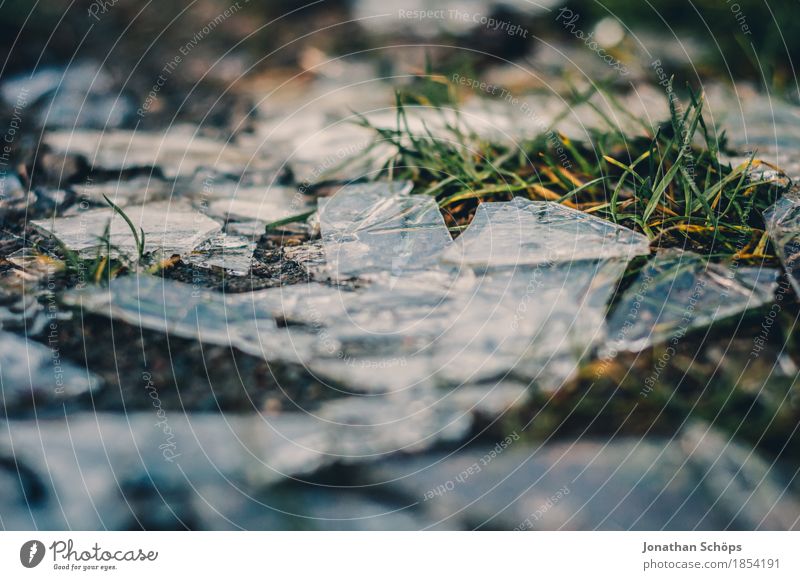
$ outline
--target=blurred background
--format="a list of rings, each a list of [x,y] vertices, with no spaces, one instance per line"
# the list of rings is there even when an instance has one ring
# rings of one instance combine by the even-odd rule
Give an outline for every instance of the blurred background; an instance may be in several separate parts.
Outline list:
[[[479,102],[492,135],[518,129],[530,136],[557,119],[561,141],[590,140],[611,110],[623,145],[650,137],[669,114],[664,88],[670,81],[682,100],[704,91],[708,97],[707,122],[725,133],[731,159],[746,159],[751,148],[800,177],[800,95],[794,63],[800,59],[799,0],[602,0],[371,0],[265,1],[7,0],[0,5],[0,171],[0,320],[5,338],[47,344],[46,310],[53,294],[76,286],[76,278],[62,272],[52,280],[26,252],[44,240],[29,221],[108,207],[102,194],[132,205],[184,196],[196,208],[246,192],[262,195],[275,185],[308,194],[306,210],[333,191],[317,170],[342,151],[361,151],[364,134],[336,123],[356,111],[391,112],[396,103],[473,106]],[[66,403],[39,396],[34,379],[19,371],[20,397],[3,403],[16,451],[0,455],[0,490],[0,527],[366,529],[441,527],[463,529],[787,528],[798,525],[798,395],[797,304],[785,278],[778,293],[788,296],[760,356],[747,358],[770,303],[689,337],[660,372],[659,387],[643,396],[641,380],[657,367],[664,345],[606,360],[591,360],[555,394],[504,378],[486,402],[484,384],[453,399],[458,415],[470,423],[455,435],[437,436],[455,423],[446,413],[395,428],[392,402],[351,403],[291,365],[269,365],[256,356],[115,321],[59,305],[58,343],[63,360],[89,367],[108,387],[90,395],[88,387]],[[233,293],[304,282],[325,266],[316,224],[291,223],[278,236],[257,223],[223,214],[225,231],[252,238],[244,277],[223,276],[176,261],[163,266],[166,278]],[[182,431],[186,472],[205,494],[201,500],[160,456],[161,433],[152,433],[153,403],[142,391],[142,368],[152,379],[177,431]],[[76,457],[80,464],[53,464],[54,477],[70,508],[60,513],[49,495],[39,437],[48,444],[51,457]],[[491,454],[491,478],[440,491],[467,468]],[[329,437],[327,423],[378,422],[371,436]],[[335,451],[378,458],[327,463],[304,452],[333,441]],[[15,342],[18,359],[0,358],[7,394],[13,391],[8,372],[38,360]],[[505,104],[507,96],[530,96],[540,118]],[[249,422],[258,412],[275,418],[275,432]],[[329,413],[323,428],[303,411],[320,407]],[[76,427],[74,440],[63,436],[64,410]],[[246,493],[233,493],[226,469],[235,474]],[[275,462],[254,477],[255,456]],[[332,183],[365,177],[365,172],[331,176]],[[463,225],[478,204],[461,205]],[[81,490],[82,468],[96,478]],[[589,166],[603,157],[591,143]],[[644,129],[625,115],[645,117]],[[259,452],[239,452],[242,440]],[[42,362],[42,382],[53,379]],[[236,417],[223,424],[220,411]]]
[[[52,126],[73,124],[79,105],[67,97],[87,92],[91,107],[77,116],[79,126],[158,127],[166,121],[204,119],[204,125],[231,131],[248,129],[247,118],[256,102],[269,109],[270,99],[261,104],[264,94],[282,84],[281,95],[306,90],[317,80],[352,82],[360,78],[398,76],[398,85],[413,85],[413,75],[429,72],[495,79],[514,89],[536,81],[513,65],[532,68],[540,75],[553,74],[540,82],[566,80],[616,84],[629,89],[631,84],[654,78],[649,63],[659,58],[680,82],[699,86],[703,81],[748,82],[755,88],[794,98],[798,96],[793,64],[800,54],[800,41],[790,28],[799,3],[792,0],[766,3],[760,0],[722,1],[661,0],[657,3],[529,0],[438,2],[414,0],[399,2],[325,0],[307,3],[282,1],[258,2],[215,0],[136,2],[126,0],[30,3],[23,0],[10,0],[1,5],[0,40],[4,56],[2,80],[35,73],[32,97],[40,120]],[[183,63],[171,72],[143,120],[135,115],[169,60],[184,50]],[[576,32],[592,35],[601,48],[631,71],[622,78],[607,66],[575,38]],[[47,115],[40,109],[49,103],[65,71],[58,106]],[[5,87],[6,106],[10,105],[11,89]]]

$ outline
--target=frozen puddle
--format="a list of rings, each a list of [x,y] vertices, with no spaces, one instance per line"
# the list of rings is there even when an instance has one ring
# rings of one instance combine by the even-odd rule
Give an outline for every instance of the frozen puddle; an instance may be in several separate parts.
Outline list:
[[[537,202],[516,198],[510,202],[480,204],[470,226],[443,255],[444,260],[451,263],[475,267],[529,266],[542,264],[604,258],[617,258],[630,259],[635,256],[649,254],[649,241],[645,236],[623,227],[553,202]]]
[[[157,252],[167,256],[175,254],[186,255],[213,235],[220,231],[220,225],[209,217],[182,204],[166,202],[158,202],[139,206],[128,206],[123,209],[137,229],[141,228],[145,234],[145,253]],[[99,253],[106,254],[106,244],[101,240],[108,229],[112,255],[124,254],[134,258],[138,253],[135,237],[129,226],[122,217],[111,208],[85,211],[75,216],[33,221],[32,225],[42,234],[57,239],[68,249],[76,252],[83,257],[91,257]]]
[[[646,267],[616,306],[609,319],[610,350],[638,351],[673,338],[681,339],[690,329],[702,328],[722,319],[771,302],[776,289],[778,271],[766,268],[736,267],[730,265],[710,263],[697,253],[666,250],[658,254]]]

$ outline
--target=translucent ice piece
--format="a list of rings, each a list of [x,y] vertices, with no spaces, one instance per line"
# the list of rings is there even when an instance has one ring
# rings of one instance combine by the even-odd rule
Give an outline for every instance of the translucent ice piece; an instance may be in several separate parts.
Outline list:
[[[689,330],[707,326],[718,320],[741,313],[750,308],[755,308],[772,301],[777,284],[777,270],[765,268],[737,267],[733,265],[709,263],[699,254],[677,250],[666,250],[657,254],[626,292],[609,317],[609,339],[608,350],[640,351],[671,338],[681,338]]]
[[[266,360],[301,363],[320,380],[341,386],[343,391],[392,394],[440,385],[452,386],[515,374],[535,379],[537,383],[554,389],[569,376],[589,349],[602,337],[605,303],[626,263],[620,260],[601,260],[549,266],[499,270],[479,279],[468,271],[459,276],[440,270],[414,272],[389,284],[381,280],[353,291],[312,283],[294,285],[241,294],[221,294],[154,277],[122,278],[112,281],[109,288],[94,288],[68,294],[65,300],[82,308],[156,330],[206,342],[233,346]]]
[[[160,252],[166,255],[178,254],[185,255],[220,230],[220,224],[208,217],[184,205],[166,202],[159,202],[140,206],[129,206],[123,209],[137,229],[142,228],[145,233],[145,252]],[[99,251],[105,253],[105,244],[100,241],[110,221],[110,242],[118,251],[130,256],[137,255],[135,239],[130,228],[123,218],[111,208],[86,211],[75,216],[34,221],[32,225],[43,234],[57,239],[69,249],[85,256],[93,256]]]
[[[104,314],[114,319],[187,338],[196,338],[209,343],[226,345],[231,343],[242,323],[255,331],[257,325],[272,327],[276,326],[270,308],[255,308],[245,313],[227,307],[225,295],[195,288],[191,285],[166,280],[153,276],[130,277],[114,279],[107,288],[90,288],[66,293],[65,300],[68,304],[79,305],[86,310]]]
[[[259,485],[274,482],[283,478],[312,472],[327,460],[325,454],[310,450],[323,445],[327,434],[318,423],[298,413],[269,417],[256,415],[187,414],[169,409],[161,420],[163,428],[154,428],[154,412],[129,412],[124,416],[114,413],[90,412],[35,420],[17,420],[0,424],[0,457],[8,460],[12,448],[19,462],[41,485],[46,502],[30,502],[31,510],[26,506],[28,526],[32,520],[51,529],[127,529],[142,497],[141,488],[132,487],[138,481],[148,482],[147,492],[158,498],[167,514],[189,514],[193,522],[203,505],[220,515],[231,510],[231,485],[240,491],[235,494],[251,498],[257,494]],[[138,522],[153,515],[152,503],[146,501]],[[253,511],[255,503],[251,503],[243,509]],[[184,474],[191,474],[190,486]],[[3,524],[8,522],[6,509]]]
[[[468,434],[474,415],[485,412],[492,417],[499,407],[509,404],[507,395],[502,402],[485,403],[491,396],[492,386],[487,386],[482,394],[474,392],[458,398],[429,389],[418,389],[404,393],[374,396],[348,396],[325,402],[318,409],[308,410],[302,415],[290,413],[264,418],[270,429],[286,447],[296,447],[294,455],[314,467],[335,462],[355,463],[373,460],[398,452],[410,453],[424,450],[438,443],[458,441]],[[270,459],[271,466],[276,457]]]
[[[429,397],[400,401],[387,397],[380,399],[354,398],[326,405],[314,412],[272,415],[248,414],[190,414],[166,409],[167,430],[154,428],[153,412],[130,412],[124,416],[95,412],[0,423],[0,458],[5,466],[12,457],[11,468],[0,471],[3,492],[12,491],[11,498],[2,496],[4,509],[14,500],[24,505],[29,526],[32,519],[49,529],[109,527],[122,530],[131,523],[131,513],[140,499],[131,487],[132,481],[149,481],[153,495],[164,494],[159,502],[169,501],[169,509],[151,511],[181,512],[181,506],[189,502],[193,519],[203,505],[222,515],[230,510],[232,495],[254,499],[243,508],[252,511],[255,505],[275,509],[253,498],[264,498],[262,487],[291,477],[301,477],[336,462],[356,463],[376,460],[391,453],[422,450],[441,442],[463,438],[471,422],[469,415],[454,413],[451,405],[441,409]],[[20,483],[27,484],[29,478],[38,484],[46,502],[17,500]],[[4,510],[4,523],[25,521],[21,510]]]
[[[451,244],[452,240],[435,200],[426,196],[409,196],[410,183],[370,183],[372,184],[345,186],[332,197],[319,201],[319,214],[321,233],[330,270],[334,279],[346,278],[368,273],[389,272],[394,276],[401,276],[405,273],[430,268],[436,263],[436,255]]]
[[[165,201],[175,194],[175,183],[158,179],[152,176],[140,176],[127,180],[121,180],[112,182],[88,183],[75,184],[71,188],[79,195],[100,204],[105,204],[103,196],[107,196],[116,204],[121,207],[148,202]]]
[[[229,198],[213,200],[209,203],[208,214],[224,219],[245,220],[258,220],[265,223],[277,221],[313,209],[307,197],[292,187],[254,187],[240,188],[231,193]]]
[[[4,82],[0,93],[5,101],[12,106],[22,103],[35,103],[35,116],[38,123],[48,127],[62,127],[66,128],[93,127],[107,131],[120,126],[135,113],[135,105],[128,94],[115,88],[114,78],[100,66],[92,62],[74,62],[64,69],[45,67],[32,74],[27,73]]]
[[[322,198],[318,199],[318,205],[321,210],[336,199],[331,209],[336,213],[330,215],[329,220],[335,222],[341,230],[351,221],[361,218],[366,208],[358,206],[359,197],[366,204],[374,204],[386,198],[395,196],[408,197],[413,188],[413,183],[409,181],[401,182],[378,182],[351,184],[342,187],[332,196],[328,198]]]
[[[349,294],[342,294],[336,302],[339,309],[327,309],[324,318],[328,346],[309,362],[309,368],[320,377],[359,392],[394,392],[435,381],[436,339],[451,326],[456,318],[464,311],[468,289],[458,285],[451,289],[433,284],[409,284],[409,278],[405,278],[396,285],[379,283]],[[415,282],[431,280],[423,273],[409,276]]]
[[[132,131],[124,130],[104,131],[84,130],[54,131],[47,134],[44,141],[57,153],[83,154],[93,168],[114,171],[140,167],[159,167],[166,178],[190,177],[201,168],[234,173],[274,166],[275,162],[265,158],[262,149],[241,147],[234,143],[215,140],[198,135],[195,125],[175,125],[162,133],[137,130]]]
[[[304,284],[240,294],[225,294],[197,288],[191,285],[151,276],[124,277],[113,280],[107,288],[92,287],[69,292],[63,297],[66,303],[134,325],[207,343],[234,346],[247,353],[270,360],[284,360],[294,362],[307,359],[324,338],[318,330],[320,312],[334,312],[340,290],[316,284]],[[293,322],[292,326],[278,327],[277,320]]]
[[[252,239],[258,239],[265,231],[266,222],[257,220],[246,220],[248,221],[236,222],[228,222],[225,227],[225,232],[229,234],[245,237]]]
[[[329,453],[333,454],[335,459],[346,462],[362,461],[366,459],[377,459],[383,455],[399,452],[409,453],[423,450],[441,441],[458,441],[466,435],[472,422],[468,409],[458,409],[451,400],[440,400],[432,391],[411,391],[394,395],[346,397],[323,404],[319,411],[319,417],[328,423]]]
[[[765,219],[769,235],[777,249],[779,257],[787,272],[790,280],[796,292],[800,295],[800,198],[796,193],[782,197],[765,213]]]
[[[624,260],[597,260],[554,265],[540,268],[520,268],[493,272],[482,279],[470,305],[437,342],[441,352],[437,357],[438,372],[452,384],[461,384],[500,376],[509,373],[534,380],[541,388],[555,389],[568,379],[591,350],[605,335],[604,319],[606,304],[626,266]]]
[[[256,245],[250,238],[219,233],[202,244],[191,254],[187,258],[188,262],[202,268],[224,270],[230,275],[243,276],[249,273],[253,255]]]
[[[532,268],[504,269],[480,278],[470,277],[449,278],[443,274],[439,283],[432,281],[428,272],[406,276],[397,285],[375,284],[366,289],[342,296],[343,315],[332,311],[326,318],[327,334],[333,347],[310,360],[309,368],[319,376],[358,391],[369,392],[396,392],[429,384],[453,386],[513,374],[535,379],[541,386],[556,388],[568,378],[593,346],[604,337],[604,316],[607,302],[626,264],[623,260],[599,260]]]
[[[744,150],[758,150],[758,157],[772,161],[767,152],[778,152],[789,153],[800,149],[800,130],[798,126],[800,119],[800,108],[772,95],[767,95],[740,87],[736,91],[722,90],[710,94],[712,110],[722,112],[723,123],[729,138],[729,143],[735,147]]]
[[[309,107],[293,105],[291,109],[277,115],[272,110],[273,119],[257,124],[256,135],[241,137],[244,144],[252,139],[254,147],[263,147],[265,142],[283,153],[296,183],[312,184],[325,181],[351,180],[355,177],[373,177],[397,150],[388,143],[376,140],[376,131],[359,125],[356,115],[341,116],[338,112],[330,114],[320,109],[319,104],[324,108],[342,93],[342,87],[337,85],[335,90],[321,93],[315,104]],[[351,101],[343,108],[350,111],[354,109]],[[370,86],[370,91],[376,87]]]
[[[51,348],[4,331],[0,331],[0,404],[7,411],[34,400],[39,404],[58,402],[87,393],[97,387],[99,383],[98,378],[88,371],[62,359],[57,343]]]
[[[326,180],[348,179],[354,176],[371,176],[377,173],[388,159],[395,153],[395,149],[384,142],[376,143],[374,134],[371,130],[346,121],[332,122],[311,132],[302,133],[290,142],[291,154],[288,161],[296,180],[300,183],[315,183]]]
[[[649,253],[649,243],[646,237],[626,228],[553,202],[537,202],[516,198],[509,202],[484,203],[479,206],[469,227],[441,257],[445,262],[476,267],[488,267],[530,265],[604,258],[628,258]]]

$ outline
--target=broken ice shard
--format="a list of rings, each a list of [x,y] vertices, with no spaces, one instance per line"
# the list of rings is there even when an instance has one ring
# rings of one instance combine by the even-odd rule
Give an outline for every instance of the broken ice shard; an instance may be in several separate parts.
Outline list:
[[[45,137],[45,142],[52,147],[55,154],[77,154],[84,155],[93,169],[101,169],[113,172],[135,168],[158,168],[166,178],[190,177],[202,169],[235,174],[250,171],[273,168],[278,164],[273,160],[267,159],[263,149],[241,147],[235,143],[216,140],[198,134],[197,127],[190,125],[174,125],[164,132],[116,130],[112,131],[80,130],[51,131]]]
[[[724,318],[738,314],[748,309],[758,307],[771,301],[777,286],[777,271],[769,268],[745,267],[730,263],[711,263],[698,254],[676,250],[666,250],[658,253],[639,275],[611,313],[608,324],[610,341],[606,348],[611,352],[620,350],[637,352],[670,339],[680,339],[690,330],[704,327]]]
[[[466,435],[473,420],[469,410],[456,406],[452,400],[439,397],[435,392],[428,390],[415,390],[393,394],[377,396],[354,396],[342,398],[324,403],[316,414],[327,432],[328,452],[337,460],[350,463],[371,459],[397,452],[419,452],[441,441],[459,441]]]
[[[511,202],[482,203],[468,228],[441,257],[446,262],[474,267],[504,267],[566,262],[589,259],[629,258],[649,253],[649,243],[646,237],[629,229],[553,202],[537,202],[515,197]]]
[[[338,462],[356,463],[374,460],[391,453],[423,450],[439,442],[460,439],[468,430],[471,417],[430,399],[377,400],[372,398],[342,401],[311,412],[267,416],[253,413],[244,415],[190,414],[169,410],[170,435],[166,445],[163,432],[153,428],[153,414],[145,412],[118,414],[95,412],[4,422],[0,427],[5,436],[0,442],[0,467],[0,502],[5,524],[21,529],[34,523],[47,529],[103,528],[126,529],[145,518],[159,517],[144,509],[192,514],[191,520],[198,526],[196,517],[233,518],[241,526],[252,527],[256,519],[263,520],[275,509],[264,503],[264,486],[289,478],[300,479],[320,468]],[[151,509],[154,503],[141,500],[151,494],[170,500],[170,510]],[[21,498],[20,487],[29,492],[27,502]],[[251,514],[251,525],[242,520],[246,511]],[[191,473],[191,485],[187,485],[185,473]],[[137,482],[149,482],[144,490]]]
[[[159,179],[152,175],[134,177],[133,179],[102,182],[91,182],[75,184],[71,186],[78,196],[86,198],[99,204],[105,204],[103,195],[107,196],[120,206],[140,205],[148,202],[165,201],[176,194],[175,183]]]
[[[313,184],[326,181],[350,180],[354,176],[368,176],[377,174],[388,160],[396,153],[396,148],[386,141],[376,139],[376,132],[355,122],[357,118],[333,120],[324,112],[304,110],[302,115],[279,116],[261,125],[255,138],[255,146],[262,148],[265,142],[288,154],[286,161],[297,183]],[[325,100],[332,99],[332,93],[326,93]]]
[[[623,260],[588,261],[537,268],[501,269],[480,277],[462,275],[456,279],[441,271],[438,282],[429,272],[411,274],[392,285],[379,281],[366,288],[342,297],[344,316],[335,312],[325,317],[326,335],[337,347],[329,352],[321,352],[307,363],[313,372],[334,382],[362,392],[395,392],[430,384],[451,386],[516,374],[547,388],[556,388],[571,375],[581,360],[604,335],[604,316],[607,302],[626,266]]]
[[[208,214],[227,220],[258,220],[264,224],[284,219],[291,216],[312,210],[309,199],[294,188],[273,186],[269,187],[244,187],[236,189],[223,198],[213,200],[209,204]]]
[[[511,374],[535,381],[541,388],[555,389],[570,377],[595,344],[604,337],[604,316],[606,304],[626,266],[626,261],[615,259],[556,264],[541,268],[518,268],[493,271],[481,278],[468,310],[458,317],[439,342],[442,351],[438,358],[443,374],[454,384]]]
[[[89,392],[97,387],[99,383],[98,378],[85,369],[62,359],[57,345],[52,348],[5,331],[0,331],[0,407],[7,411],[35,401],[37,405],[63,401]]]
[[[174,254],[185,255],[220,230],[220,224],[208,217],[184,205],[167,202],[159,202],[138,206],[128,206],[123,209],[138,231],[142,229],[145,234],[145,253],[158,252],[168,256]],[[108,245],[102,240],[108,226],[109,239],[112,255],[136,256],[138,251],[133,233],[124,219],[111,208],[85,211],[75,216],[34,221],[33,225],[38,231],[59,241],[69,250],[74,251],[85,257],[91,257],[98,253],[105,254]]]
[[[770,237],[778,252],[779,257],[787,272],[790,281],[796,291],[800,296],[800,196],[795,193],[783,197],[765,212],[766,227]]]
[[[187,256],[186,261],[200,268],[214,270],[222,270],[233,276],[244,276],[249,272],[256,244],[251,238],[220,233],[214,236],[202,244],[193,252]]]
[[[309,357],[320,340],[318,317],[325,313],[341,310],[338,297],[343,291],[317,284],[303,284],[238,294],[226,294],[195,288],[191,285],[146,275],[123,277],[113,280],[107,288],[92,287],[66,293],[63,299],[66,303],[134,325],[207,343],[236,347],[244,352],[270,361],[279,360],[294,362]],[[277,324],[277,320],[291,322],[284,327]]]
[[[155,276],[142,275],[119,278],[112,281],[107,288],[89,288],[68,292],[65,296],[66,303],[80,306],[86,310],[105,314],[113,319],[179,336],[197,339],[207,343],[226,345],[233,343],[244,325],[246,333],[256,334],[258,326],[275,327],[272,311],[264,301],[254,301],[251,308],[229,308],[224,294],[197,289],[190,285],[163,279]]]
[[[159,313],[145,322],[153,328],[204,340],[218,340],[267,359],[300,362],[319,378],[358,392],[395,392],[432,385],[456,385],[516,374],[553,389],[566,380],[596,343],[605,336],[604,317],[607,302],[627,264],[626,254],[605,249],[606,258],[489,268],[478,277],[468,268],[458,273],[436,268],[437,254],[426,246],[427,254],[409,263],[409,269],[387,279],[375,276],[369,286],[352,291],[315,284],[303,284],[232,296],[195,292],[176,282],[142,280],[150,289],[143,294],[127,287],[134,282],[117,280],[111,284],[113,313],[144,325],[142,311]],[[356,187],[319,205],[324,242],[329,262],[331,247],[338,251],[340,244],[331,234],[357,225],[372,234],[388,221],[391,225],[406,199],[409,186],[366,185]],[[367,244],[366,261],[349,263],[360,272],[393,272],[377,258],[395,248]],[[109,309],[101,290],[93,292],[89,308],[101,311]],[[494,228],[501,239],[515,225],[500,223]],[[538,237],[537,227],[525,231],[522,242]],[[443,224],[436,221],[429,228],[449,236]],[[376,217],[382,204],[386,204],[383,219]]]
[[[334,279],[348,278],[370,273],[387,272],[394,276],[401,276],[405,273],[430,268],[436,263],[436,255],[453,242],[434,198],[426,196],[410,196],[411,183],[377,183],[345,186],[330,198],[319,200],[319,221],[328,264]]]
[[[95,62],[74,62],[65,69],[43,67],[30,74],[24,74],[4,81],[0,94],[9,106],[18,106],[33,103],[37,124],[49,127],[61,127],[72,130],[84,127],[93,127],[107,131],[120,126],[136,112],[133,100],[127,92],[116,90],[113,76]]]
[[[149,276],[118,278],[106,288],[90,288],[66,294],[64,301],[135,325],[212,344],[230,345],[267,360],[302,364],[319,378],[358,392],[386,393],[439,385],[454,385],[513,374],[535,378],[539,384],[555,387],[572,373],[579,361],[602,334],[605,303],[625,265],[623,261],[585,261],[575,264],[564,264],[536,271],[505,270],[480,279],[467,275],[454,279],[445,272],[424,272],[404,277],[393,285],[379,282],[353,292],[312,282],[242,294],[225,294],[195,289],[190,285]]]

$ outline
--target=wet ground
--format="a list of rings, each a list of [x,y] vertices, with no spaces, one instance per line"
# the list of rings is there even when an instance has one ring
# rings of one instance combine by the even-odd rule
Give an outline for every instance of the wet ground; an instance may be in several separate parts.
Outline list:
[[[143,14],[144,32],[121,33],[133,16],[127,3],[66,15],[64,25],[79,30],[101,18],[88,37],[110,52],[71,46],[59,32],[35,67],[36,43],[10,51],[15,58],[0,77],[6,149],[0,149],[0,407],[0,525],[7,529],[791,529],[800,527],[797,354],[799,201],[792,185],[800,143],[800,108],[780,66],[763,85],[746,69],[727,77],[709,50],[642,28],[638,37],[576,5],[576,21],[549,3],[452,3],[439,15],[423,2],[395,6],[363,1],[310,8],[262,34],[258,27],[286,11],[206,2],[186,16],[180,31],[170,29],[164,14]],[[758,158],[782,169],[783,196],[764,216],[763,259],[709,257],[690,244],[668,248],[641,233],[566,204],[511,195],[442,209],[421,183],[395,177],[396,144],[373,129],[397,126],[396,93],[424,95],[427,105],[409,110],[410,132],[448,140],[454,122],[489,143],[515,142],[556,130],[562,143],[591,143],[601,128],[641,137],[640,118],[652,128],[670,115],[659,71],[664,69],[706,91],[706,123],[728,133],[727,158],[736,163],[758,148]],[[436,109],[444,83],[430,81],[431,68],[457,90],[457,103]],[[613,66],[574,33],[582,26],[593,31]],[[148,30],[171,30],[135,64]],[[586,99],[573,98],[595,83],[608,91]],[[56,58],[65,45],[76,53],[72,64]]]

